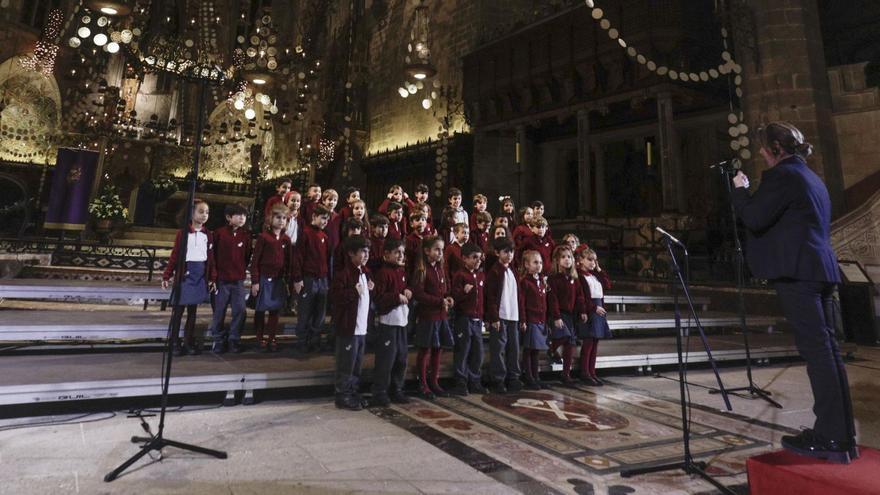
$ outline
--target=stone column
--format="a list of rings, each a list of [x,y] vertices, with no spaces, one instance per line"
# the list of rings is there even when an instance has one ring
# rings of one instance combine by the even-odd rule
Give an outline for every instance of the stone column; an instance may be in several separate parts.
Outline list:
[[[667,93],[657,94],[658,134],[658,144],[660,148],[661,162],[662,199],[664,210],[680,212],[684,210],[684,193],[682,181],[681,164],[677,135],[674,125],[673,104],[671,95]]]
[[[530,173],[529,162],[529,150],[527,133],[527,129],[525,125],[519,125],[516,127],[515,152],[515,162],[517,169],[517,181],[518,185],[517,192],[518,196],[516,204],[520,207],[524,207],[526,202],[531,200],[525,198],[526,186],[528,182],[528,173]]]
[[[578,132],[577,136],[578,150],[578,175],[579,195],[578,199],[579,209],[579,215],[585,215],[591,213],[591,199],[590,195],[591,175],[591,159],[590,154],[591,142],[590,144],[589,113],[587,110],[579,110],[577,114]]]
[[[599,216],[605,216],[607,212],[607,193],[605,189],[605,164],[603,147],[601,143],[597,143],[595,151],[596,191],[596,209],[595,213]]]
[[[755,24],[753,34],[734,25],[734,35],[737,45],[737,57],[743,68],[744,104],[749,127],[754,130],[761,124],[779,120],[791,122],[803,132],[806,139],[814,145],[814,153],[808,160],[808,164],[824,181],[829,191],[835,217],[844,213],[844,183],[836,134],[832,117],[831,97],[819,20],[818,0],[807,0],[796,2],[789,0],[752,0],[747,2],[754,14]],[[758,155],[756,147],[752,146],[753,158],[748,167],[757,181],[766,166]],[[749,43],[756,45],[754,50],[748,48]]]

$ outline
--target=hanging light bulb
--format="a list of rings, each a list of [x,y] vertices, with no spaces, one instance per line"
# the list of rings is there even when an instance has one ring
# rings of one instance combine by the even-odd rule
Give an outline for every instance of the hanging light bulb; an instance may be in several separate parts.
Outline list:
[[[118,52],[120,48],[119,44],[115,42],[111,42],[107,44],[107,51],[112,54],[114,54]]]
[[[402,87],[398,88],[398,93],[399,93],[401,97],[405,98],[409,96],[409,92],[406,88]]]
[[[233,103],[234,108],[237,110],[243,110],[245,105],[243,100],[238,98],[236,98]]]
[[[422,100],[422,105],[424,109],[428,109],[431,108],[432,104],[432,100],[430,98],[426,98]]]
[[[94,40],[95,45],[100,46],[102,46],[106,44],[108,40],[107,35],[103,33],[99,33],[94,36],[93,42]]]
[[[255,110],[252,108],[248,108],[245,112],[245,117],[249,120],[251,120],[255,118],[256,114]]]

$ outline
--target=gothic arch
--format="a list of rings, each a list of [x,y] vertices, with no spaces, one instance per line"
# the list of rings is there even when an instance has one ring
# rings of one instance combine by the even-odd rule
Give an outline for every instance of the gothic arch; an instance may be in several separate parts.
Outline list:
[[[28,70],[21,66],[20,56],[12,56],[0,65],[0,90],[3,100],[0,112],[0,160],[35,163],[54,163],[55,153],[52,144],[52,137],[60,126],[61,112],[61,97],[59,88],[54,77],[45,75],[40,72]]]

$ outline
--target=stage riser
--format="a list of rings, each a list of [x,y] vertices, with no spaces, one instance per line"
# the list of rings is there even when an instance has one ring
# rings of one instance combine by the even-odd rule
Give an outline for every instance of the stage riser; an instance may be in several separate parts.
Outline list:
[[[129,380],[112,380],[96,382],[73,382],[42,385],[24,385],[0,387],[0,406],[50,403],[157,396],[161,393],[159,376],[153,378]],[[181,377],[172,377],[170,384],[170,394],[175,395],[207,393],[252,392],[256,390],[283,389],[293,389],[301,387],[332,386],[334,382],[334,374],[332,370],[320,371],[276,373],[253,373]],[[624,356],[598,357],[597,369],[647,368],[672,365],[678,363],[676,354],[665,353]],[[752,351],[753,360],[779,359],[797,357],[799,353],[792,347],[770,347]],[[717,362],[739,362],[745,359],[745,351],[713,351],[713,356]],[[708,358],[705,352],[691,352],[689,358],[690,364],[707,363]],[[365,369],[361,378],[368,384],[371,379],[371,369]],[[452,371],[447,365],[440,372],[445,377],[452,377]],[[544,362],[541,371],[548,372],[553,369]],[[409,369],[407,379],[412,381],[416,378]]]

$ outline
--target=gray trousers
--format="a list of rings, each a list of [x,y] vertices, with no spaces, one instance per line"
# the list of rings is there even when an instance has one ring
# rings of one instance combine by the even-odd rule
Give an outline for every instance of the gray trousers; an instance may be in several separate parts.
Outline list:
[[[245,301],[247,294],[243,281],[228,282],[224,281],[217,281],[217,292],[214,299],[214,309],[210,331],[215,342],[222,342],[226,341],[235,342],[239,341],[246,317]],[[231,313],[232,319],[227,329],[224,325],[227,306],[231,307]]]
[[[463,383],[479,383],[481,378],[481,370],[483,358],[482,327],[482,320],[475,320],[465,315],[461,315],[456,318],[454,334],[454,365],[456,381]]]
[[[295,331],[300,343],[305,339],[319,336],[324,324],[329,286],[327,278],[315,278],[306,276],[303,281],[303,287],[298,297],[297,325]]]
[[[373,375],[373,385],[372,390],[374,395],[382,395],[390,393],[401,393],[404,387],[405,375],[407,365],[408,347],[406,326],[392,326],[379,324],[374,336],[375,356],[375,363]]]
[[[365,347],[365,335],[357,336],[337,336],[336,341],[336,366],[335,389],[337,396],[354,396],[357,392],[360,381],[361,371]]]
[[[500,327],[497,331],[489,325],[490,340],[490,372],[493,383],[503,383],[507,380],[519,379],[521,375],[519,349],[519,334],[518,321],[500,320]]]

